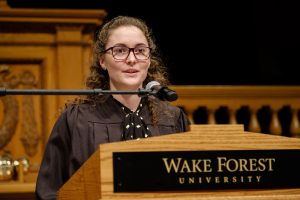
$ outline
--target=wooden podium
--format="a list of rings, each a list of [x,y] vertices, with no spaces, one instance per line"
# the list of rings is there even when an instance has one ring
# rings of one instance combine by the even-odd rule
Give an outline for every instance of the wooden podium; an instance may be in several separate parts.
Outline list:
[[[83,199],[88,200],[93,199],[97,200],[116,199],[126,200],[135,199],[143,200],[156,199],[172,200],[175,199],[198,200],[202,199],[217,200],[223,199],[230,200],[238,200],[236,199],[251,200],[273,199],[276,200],[287,199],[300,200],[300,188],[254,189],[240,189],[204,190],[180,191],[126,192],[114,192],[113,152],[158,152],[162,151],[166,152],[181,151],[208,151],[215,150],[219,151],[238,150],[279,150],[300,149],[300,139],[257,133],[245,132],[242,125],[192,125],[190,132],[174,134],[138,140],[112,143],[100,145],[100,147],[71,178],[68,182],[66,182],[58,192],[58,197],[60,200],[73,199]],[[296,158],[299,163],[299,157]]]

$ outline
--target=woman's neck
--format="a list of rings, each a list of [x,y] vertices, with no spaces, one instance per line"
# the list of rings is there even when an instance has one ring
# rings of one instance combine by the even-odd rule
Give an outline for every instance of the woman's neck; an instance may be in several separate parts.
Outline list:
[[[142,98],[137,95],[138,94],[134,95],[116,95],[116,94],[112,96],[121,103],[132,111],[136,111],[139,105],[141,99]],[[128,86],[123,86],[115,87],[117,86],[111,83],[110,82],[110,86],[111,90],[138,90],[136,89],[140,87],[135,86],[137,85],[130,87],[127,85]]]
[[[113,97],[121,103],[132,111],[136,111],[139,105],[141,99],[142,98],[137,95],[113,95]]]

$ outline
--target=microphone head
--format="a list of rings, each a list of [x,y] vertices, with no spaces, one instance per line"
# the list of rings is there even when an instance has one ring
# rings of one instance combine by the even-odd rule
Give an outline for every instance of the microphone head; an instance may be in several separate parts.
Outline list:
[[[165,99],[168,101],[174,101],[178,99],[178,96],[176,92],[170,89],[167,89],[166,91],[165,89],[164,98]]]
[[[161,84],[159,82],[155,81],[151,81],[148,83],[147,84],[145,87],[146,90],[150,90],[153,89],[154,86],[158,86]]]
[[[174,91],[170,89],[165,86],[162,86],[159,82],[155,81],[150,81],[145,87],[146,90],[150,90],[152,92],[149,94],[153,95],[161,100],[165,101],[165,100],[169,101],[173,101],[177,100],[178,96],[175,91]]]

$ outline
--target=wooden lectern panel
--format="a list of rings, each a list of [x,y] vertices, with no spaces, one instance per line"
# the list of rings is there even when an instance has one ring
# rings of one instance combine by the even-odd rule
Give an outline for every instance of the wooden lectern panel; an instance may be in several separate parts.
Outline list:
[[[98,200],[111,199],[148,199],[162,199],[166,200],[173,199],[209,199],[213,200],[222,199],[233,200],[240,199],[251,199],[255,200],[266,199],[300,199],[300,189],[260,189],[256,190],[252,189],[236,190],[216,190],[177,192],[124,192],[118,193],[114,192],[113,175],[113,165],[112,152],[119,152],[174,151],[232,150],[263,150],[268,149],[272,150],[277,149],[300,149],[300,139],[249,132],[244,132],[243,125],[192,125],[189,132],[161,136],[131,141],[118,142],[100,145],[99,149],[94,154],[74,175],[59,191],[59,199],[94,199]]]

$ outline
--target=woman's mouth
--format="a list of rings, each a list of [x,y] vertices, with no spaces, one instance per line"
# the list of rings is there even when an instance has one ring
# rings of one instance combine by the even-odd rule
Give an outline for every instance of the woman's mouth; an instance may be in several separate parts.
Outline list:
[[[123,72],[131,74],[136,73],[139,71],[135,69],[129,69],[127,70],[126,70]]]

